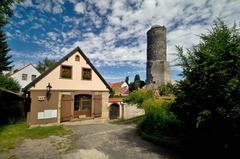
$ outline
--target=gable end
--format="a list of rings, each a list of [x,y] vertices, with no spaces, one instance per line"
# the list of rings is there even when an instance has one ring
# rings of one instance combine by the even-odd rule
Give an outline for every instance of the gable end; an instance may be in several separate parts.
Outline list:
[[[54,65],[39,76],[29,84],[21,90],[25,92],[26,92],[37,83],[51,72],[57,67],[63,63],[64,61],[68,60],[68,58],[72,56],[74,53],[79,52],[80,54],[84,59],[87,63],[97,75],[99,77],[106,87],[108,89],[111,91],[112,91],[112,90],[108,84],[101,75],[90,61],[82,51],[79,47],[77,47],[68,54],[61,59]]]

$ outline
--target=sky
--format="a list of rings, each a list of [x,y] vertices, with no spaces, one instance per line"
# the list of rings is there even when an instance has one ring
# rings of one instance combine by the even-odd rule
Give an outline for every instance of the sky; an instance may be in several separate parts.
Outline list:
[[[78,45],[95,66],[105,79],[109,82],[123,81],[127,75],[132,81],[136,73],[139,74],[143,81],[146,77],[146,59],[147,37],[146,32],[154,25],[164,25],[167,29],[167,58],[170,63],[171,77],[174,81],[183,78],[179,76],[182,68],[176,67],[177,57],[176,45],[186,48],[190,48],[199,42],[199,35],[203,33],[207,33],[214,21],[218,18],[222,19],[227,25],[232,26],[236,23],[239,27],[240,7],[240,0],[141,0],[44,0],[25,0],[23,3],[13,6],[14,15],[11,19],[11,23],[5,27],[10,52],[15,69],[31,63],[36,65],[46,57],[58,60],[75,48]]]

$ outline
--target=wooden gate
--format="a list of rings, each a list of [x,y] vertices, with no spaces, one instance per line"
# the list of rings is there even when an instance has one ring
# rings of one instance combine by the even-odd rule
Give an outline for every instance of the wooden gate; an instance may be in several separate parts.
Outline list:
[[[110,120],[117,119],[119,118],[120,110],[120,106],[118,104],[114,103],[112,105],[111,103],[109,115],[110,116]]]
[[[94,106],[93,113],[94,117],[101,117],[102,115],[102,95],[95,95],[93,101],[94,99]]]
[[[72,102],[71,95],[62,95],[61,102],[61,122],[66,121],[70,121],[72,115],[71,114],[71,108]]]

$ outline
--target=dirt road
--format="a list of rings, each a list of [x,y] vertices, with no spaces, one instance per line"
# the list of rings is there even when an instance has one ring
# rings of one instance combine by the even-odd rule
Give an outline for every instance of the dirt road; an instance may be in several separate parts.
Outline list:
[[[73,130],[73,134],[67,136],[61,137],[52,136],[48,138],[34,140],[26,139],[19,145],[15,149],[11,150],[8,154],[0,155],[0,158],[4,156],[7,158],[28,159],[171,159],[176,158],[168,152],[160,147],[141,139],[137,134],[136,129],[134,125],[120,125],[105,123],[94,124],[81,125],[76,124],[72,125],[67,125],[65,126]]]

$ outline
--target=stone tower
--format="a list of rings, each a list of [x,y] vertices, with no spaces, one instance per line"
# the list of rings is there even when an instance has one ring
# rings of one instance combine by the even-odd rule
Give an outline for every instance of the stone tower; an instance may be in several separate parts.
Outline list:
[[[169,62],[167,62],[166,53],[167,46],[166,43],[166,28],[163,26],[155,25],[151,27],[151,28],[147,33],[147,58],[146,77],[146,82],[147,86],[152,86],[156,88],[160,85],[163,84],[167,84],[165,83],[170,82],[169,66]]]

